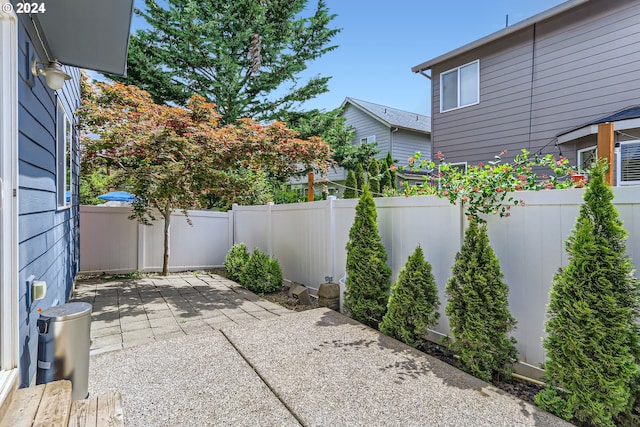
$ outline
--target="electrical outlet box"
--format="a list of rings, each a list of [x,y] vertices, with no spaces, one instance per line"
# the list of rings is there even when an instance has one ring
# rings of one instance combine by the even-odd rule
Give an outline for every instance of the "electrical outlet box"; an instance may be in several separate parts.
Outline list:
[[[31,287],[31,302],[44,299],[46,295],[47,291],[47,285],[46,281],[33,281]]]

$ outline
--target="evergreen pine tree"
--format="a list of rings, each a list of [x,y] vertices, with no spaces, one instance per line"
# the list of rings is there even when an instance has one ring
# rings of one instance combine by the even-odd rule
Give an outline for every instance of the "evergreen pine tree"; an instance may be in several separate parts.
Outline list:
[[[395,189],[394,181],[392,175],[392,171],[388,169],[383,173],[382,178],[380,183],[381,189],[384,193],[384,190],[388,189],[392,190]]]
[[[437,323],[439,315],[437,310],[439,306],[438,290],[431,270],[431,266],[424,258],[422,248],[418,246],[408,260],[406,264],[399,274],[398,281],[392,286],[388,306],[388,310],[380,325],[380,332],[392,336],[409,345],[414,347],[424,342],[428,333],[428,329]]]
[[[479,226],[477,220],[472,220],[466,231],[463,246],[456,256],[453,268],[453,275],[446,285],[446,294],[448,298],[446,309],[454,339],[451,345],[452,349],[459,353],[463,369],[482,380],[489,381],[494,374],[508,379],[512,372],[512,365],[517,359],[517,351],[515,345],[515,339],[507,335],[515,326],[516,322],[508,308],[508,288],[503,279],[499,261],[489,243],[486,225]]]
[[[356,207],[354,223],[350,230],[347,246],[347,259],[346,264],[347,276],[344,306],[353,318],[376,329],[386,312],[389,295],[391,270],[386,264],[387,254],[378,232],[376,205],[366,184]]]
[[[380,177],[379,164],[377,158],[372,158],[369,164],[368,171],[368,179],[370,190],[375,197],[379,197],[381,192],[380,185]]]
[[[344,191],[343,196],[344,199],[357,198],[358,189],[356,177],[353,171],[349,171],[348,173]]]
[[[355,177],[357,182],[358,194],[359,195],[361,195],[365,184],[366,184],[366,179],[364,171],[364,169],[361,163],[358,163],[355,170]]]
[[[116,80],[140,87],[150,93],[156,102],[182,104],[194,93],[198,93],[217,106],[223,124],[234,123],[238,118],[249,117],[260,121],[281,118],[294,104],[306,101],[328,91],[329,76],[319,76],[302,79],[301,75],[312,61],[337,48],[333,41],[341,30],[331,27],[335,15],[331,13],[323,0],[312,2],[305,0],[273,1],[239,0],[231,1],[209,0],[190,2],[182,0],[144,0],[136,3],[136,13],[145,19],[146,23],[131,36],[127,62],[127,77],[109,76]]]
[[[639,331],[636,322],[640,303],[638,281],[633,275],[633,266],[626,252],[626,234],[612,201],[614,194],[604,180],[606,164],[601,163],[591,170],[591,179],[573,233],[567,238],[566,249],[569,255],[569,264],[555,275],[551,292],[546,329],[548,336],[544,343],[547,354],[546,371],[547,387],[536,396],[536,405],[566,419],[574,419],[586,424],[600,426],[639,425],[638,414],[632,412],[638,396]]]
[[[396,163],[393,158],[391,152],[389,151],[385,159],[388,168],[391,176],[391,182],[392,188],[395,188],[397,176],[395,170],[392,170],[392,166]]]

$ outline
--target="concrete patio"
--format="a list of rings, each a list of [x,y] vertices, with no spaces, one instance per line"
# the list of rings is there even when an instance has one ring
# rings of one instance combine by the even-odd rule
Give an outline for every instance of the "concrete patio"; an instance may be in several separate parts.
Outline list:
[[[89,391],[92,395],[116,390],[122,393],[126,426],[290,426],[348,425],[353,426],[559,426],[570,425],[535,407],[448,365],[328,309],[318,309],[295,313],[264,300],[219,276],[206,274],[182,274],[168,277],[108,282],[97,280],[78,284],[77,297],[94,304],[93,342],[90,366]]]

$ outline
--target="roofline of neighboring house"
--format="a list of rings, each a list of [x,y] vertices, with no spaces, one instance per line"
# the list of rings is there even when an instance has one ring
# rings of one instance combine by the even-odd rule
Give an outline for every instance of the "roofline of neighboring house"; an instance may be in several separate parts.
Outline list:
[[[431,135],[431,131],[424,131],[419,129],[402,126],[395,125],[388,122],[383,119],[379,116],[373,113],[362,106],[358,104],[357,99],[349,97],[346,97],[340,107],[341,110],[344,110],[345,105],[349,103],[363,112],[386,126],[391,129],[401,129],[415,132],[423,134]],[[430,120],[429,116],[420,115],[420,114],[385,106],[381,104],[376,104],[378,105],[396,110],[403,111],[407,113],[413,114],[424,117]]]
[[[569,0],[554,7],[491,34],[439,56],[422,63],[411,68],[411,72],[420,73],[430,69],[435,65],[472,50],[525,28],[534,24],[550,18],[589,1],[590,0]]]

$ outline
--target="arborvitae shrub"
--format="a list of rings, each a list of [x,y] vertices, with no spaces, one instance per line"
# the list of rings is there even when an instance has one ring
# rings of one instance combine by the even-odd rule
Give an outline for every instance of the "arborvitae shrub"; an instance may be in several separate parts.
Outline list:
[[[257,248],[255,248],[242,272],[240,282],[242,286],[253,292],[260,293],[265,293],[276,292],[282,288],[282,275],[281,270],[277,261],[261,251]]]
[[[513,369],[512,365],[517,359],[515,339],[507,335],[517,324],[508,307],[508,286],[504,283],[499,261],[489,243],[486,225],[480,226],[476,220],[472,220],[465,233],[464,243],[456,256],[452,276],[446,285],[447,305],[445,310],[449,320],[453,337],[450,348],[459,354],[462,368],[478,378],[488,381],[495,375],[507,379],[511,376]]]
[[[390,287],[391,270],[386,264],[387,254],[378,232],[376,205],[366,184],[356,208],[354,223],[350,230],[347,246],[347,260],[346,264],[347,276],[344,306],[352,318],[376,329],[386,312]]]
[[[404,267],[399,274],[398,281],[392,286],[388,306],[388,310],[379,326],[382,333],[389,335],[411,346],[415,347],[425,341],[428,333],[428,329],[436,324],[439,316],[438,309],[439,305],[438,290],[431,270],[431,266],[424,258],[422,249],[419,245],[410,257]]]
[[[345,185],[345,189],[343,194],[343,198],[346,199],[353,198],[357,198],[358,190],[357,182],[355,174],[353,171],[349,171],[347,177]]]
[[[363,166],[359,163],[356,167],[355,172],[355,176],[357,184],[358,191],[358,195],[359,197],[362,193],[364,186],[366,183],[366,179]]]
[[[381,192],[380,189],[380,179],[379,175],[380,173],[378,160],[374,158],[369,162],[368,173],[368,178],[370,189],[374,197],[379,197]]]
[[[228,279],[235,281],[240,283],[241,273],[247,262],[250,256],[244,243],[235,243],[226,255],[224,263],[224,267],[226,271],[226,275]]]
[[[380,184],[381,185],[381,189],[383,192],[388,189],[392,190],[396,188],[395,187],[393,179],[391,173],[392,171],[387,169],[383,174],[382,177]]]
[[[572,419],[588,425],[606,426],[623,425],[640,425],[640,419],[633,409],[638,397],[639,330],[637,323],[639,304],[638,281],[633,275],[633,266],[626,252],[626,234],[612,201],[614,194],[604,180],[606,165],[601,163],[591,170],[589,182],[575,227],[565,244],[569,257],[568,265],[560,269],[554,278],[547,315],[545,347],[547,351],[546,371],[547,387],[536,396],[535,401],[538,406],[568,420]]]
[[[386,156],[385,161],[387,165],[387,169],[389,169],[391,177],[392,188],[395,188],[396,178],[397,178],[396,173],[395,171],[390,168],[395,164],[395,162],[390,151],[389,151]]]

